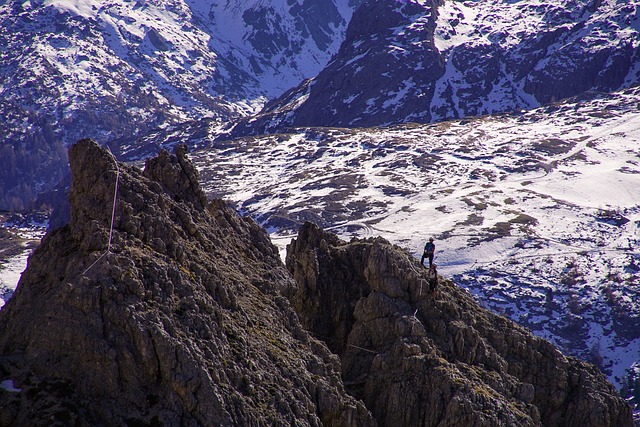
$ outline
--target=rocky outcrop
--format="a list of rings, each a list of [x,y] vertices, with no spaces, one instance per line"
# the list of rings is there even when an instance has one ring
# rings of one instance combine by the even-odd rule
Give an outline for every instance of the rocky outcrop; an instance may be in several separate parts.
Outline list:
[[[417,426],[501,425],[518,426],[631,426],[631,410],[595,367],[563,356],[555,347],[509,321],[479,307],[465,291],[444,279],[437,295],[427,294],[426,273],[409,254],[379,238],[346,242],[307,223],[287,252],[287,271],[266,232],[250,219],[240,217],[219,200],[208,203],[198,183],[198,174],[182,147],[147,161],[144,171],[121,163],[91,140],[80,141],[69,150],[72,175],[69,224],[48,233],[32,256],[14,295],[0,313],[0,426],[200,425]]]
[[[218,200],[208,204],[197,182],[199,176],[180,147],[173,156],[166,152],[147,162],[144,172],[119,162],[90,139],[76,143],[69,152],[72,173],[70,223],[48,234],[31,257],[14,296],[0,313],[0,426],[194,425],[376,425],[363,405],[345,392],[339,373],[339,360],[303,329],[286,299],[279,294],[294,285],[265,231],[249,219],[240,217]],[[114,194],[117,202],[111,231]]]
[[[406,252],[380,238],[345,242],[307,222],[288,248],[286,263],[298,286],[289,290],[289,298],[304,325],[341,357],[343,379],[350,393],[365,403],[381,426],[457,426],[468,425],[497,426],[632,426],[631,409],[595,366],[562,355],[553,345],[507,319],[481,308],[468,293],[451,282],[441,278],[439,291],[435,296],[427,292],[426,271]]]

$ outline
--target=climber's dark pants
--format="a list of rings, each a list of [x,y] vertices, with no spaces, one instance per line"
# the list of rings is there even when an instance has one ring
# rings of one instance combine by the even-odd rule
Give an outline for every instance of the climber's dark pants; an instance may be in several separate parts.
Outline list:
[[[431,267],[433,263],[434,254],[433,252],[429,253],[424,252],[421,258],[421,264],[424,265],[424,259],[427,258],[428,258],[429,262],[429,267]]]

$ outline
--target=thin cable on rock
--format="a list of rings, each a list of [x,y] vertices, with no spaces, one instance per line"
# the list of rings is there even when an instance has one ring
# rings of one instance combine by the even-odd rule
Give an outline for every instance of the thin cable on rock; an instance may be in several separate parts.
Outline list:
[[[110,151],[108,152],[113,156],[116,166],[116,179],[113,200],[113,204],[111,218],[109,237],[107,252],[110,252],[110,249],[112,241],[112,236],[114,225],[115,214],[118,189],[120,171],[118,162]]]
[[[116,166],[116,178],[114,191],[112,211],[111,216],[109,236],[107,250],[99,257],[84,271],[82,275],[84,275],[107,254],[110,253],[110,249],[112,241],[112,237],[113,233],[117,200],[119,179],[120,171],[118,161],[109,149],[109,152],[113,158]]]

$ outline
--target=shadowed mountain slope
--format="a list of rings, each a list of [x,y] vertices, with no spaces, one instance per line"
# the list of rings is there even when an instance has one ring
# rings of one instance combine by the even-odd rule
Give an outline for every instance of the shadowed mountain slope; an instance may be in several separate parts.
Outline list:
[[[589,91],[611,92],[636,85],[640,80],[640,18],[637,0],[622,3],[608,0],[547,0],[535,3],[506,1],[467,2],[434,0],[368,0],[354,13],[339,51],[319,74],[266,105],[259,115],[241,121],[234,131],[236,135],[274,132],[290,126],[318,126],[367,127],[411,122],[426,123],[458,118],[530,109]]]

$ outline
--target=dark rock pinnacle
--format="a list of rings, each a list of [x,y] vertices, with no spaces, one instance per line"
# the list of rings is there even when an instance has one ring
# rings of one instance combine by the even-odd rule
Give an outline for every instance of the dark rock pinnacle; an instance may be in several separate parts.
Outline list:
[[[344,242],[308,222],[288,248],[287,266],[299,285],[288,295],[304,327],[323,340],[341,358],[342,376],[348,391],[367,405],[381,426],[608,426],[633,426],[631,409],[595,366],[561,354],[552,344],[511,321],[481,308],[468,293],[450,281],[440,279],[440,289],[436,295],[427,292],[427,271],[405,251],[380,238]]]
[[[32,256],[15,294],[0,313],[0,380],[11,380],[18,392],[0,391],[0,426],[181,425],[185,426],[266,425],[375,425],[364,405],[346,393],[339,376],[339,360],[303,330],[289,304],[278,291],[294,286],[266,232],[250,219],[242,218],[218,200],[208,204],[197,182],[197,173],[181,147],[173,155],[166,152],[147,162],[145,171],[120,163],[91,140],[81,140],[69,150],[73,177],[70,195],[72,221],[47,235]],[[116,179],[118,187],[111,248],[107,252]]]

